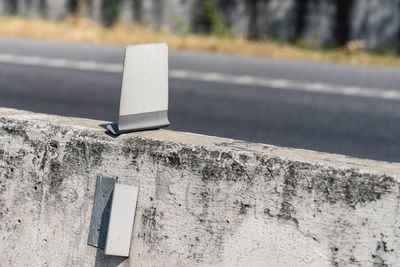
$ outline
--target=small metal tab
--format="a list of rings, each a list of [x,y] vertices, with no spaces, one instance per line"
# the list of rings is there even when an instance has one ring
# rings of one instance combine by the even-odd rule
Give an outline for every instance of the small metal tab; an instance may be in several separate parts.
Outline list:
[[[110,216],[113,196],[113,192],[115,184],[115,180],[107,177],[99,176],[98,175],[97,179],[91,219],[88,238],[88,245],[104,249],[105,247]]]

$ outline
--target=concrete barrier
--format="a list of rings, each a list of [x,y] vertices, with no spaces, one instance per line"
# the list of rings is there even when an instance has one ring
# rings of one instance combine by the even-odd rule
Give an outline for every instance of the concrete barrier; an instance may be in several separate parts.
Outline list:
[[[0,109],[0,266],[399,266],[400,258],[400,191],[400,164],[363,160],[328,154],[164,130],[134,133],[112,138],[99,126],[105,122],[38,114],[9,109]],[[96,177],[100,174],[118,179],[120,183],[140,186],[129,259],[105,256],[102,250],[88,246],[87,241]]]

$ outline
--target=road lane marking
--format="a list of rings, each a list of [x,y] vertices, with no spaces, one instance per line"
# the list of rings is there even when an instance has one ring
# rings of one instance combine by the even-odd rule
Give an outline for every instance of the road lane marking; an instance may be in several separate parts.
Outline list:
[[[387,90],[383,89],[354,86],[337,85],[328,83],[308,82],[299,81],[284,79],[276,79],[244,75],[235,75],[210,72],[201,72],[175,69],[169,71],[169,78],[178,79],[205,82],[212,82],[235,85],[242,85],[263,87],[275,89],[330,94],[362,97],[382,99],[400,100],[400,90]],[[95,71],[117,73],[122,73],[122,64],[114,64],[91,61],[81,61],[62,58],[49,58],[34,56],[27,56],[11,54],[0,54],[0,63],[7,63],[56,68],[90,71]]]
[[[302,91],[316,93],[321,93],[354,96],[358,96],[371,98],[386,99],[400,100],[400,91],[379,89],[354,86],[347,86],[324,83],[315,83],[305,82],[283,79],[274,79],[249,76],[242,76],[214,73],[206,73],[181,70],[170,70],[170,78],[209,82],[217,82],[226,84],[245,85],[265,87],[276,89]]]
[[[38,66],[58,68],[62,68],[76,70],[95,71],[99,71],[119,73],[122,72],[122,64],[110,64],[91,61],[81,61],[73,60],[62,58],[49,58],[34,56],[26,56],[10,54],[0,54],[0,63],[7,63],[27,65],[34,66]]]

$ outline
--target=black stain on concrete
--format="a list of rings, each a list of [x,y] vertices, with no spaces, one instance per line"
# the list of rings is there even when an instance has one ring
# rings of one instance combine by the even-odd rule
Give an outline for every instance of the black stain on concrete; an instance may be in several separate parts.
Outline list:
[[[4,118],[0,118],[0,123],[3,124],[2,129],[3,130],[9,135],[15,137],[22,137],[24,141],[30,141],[30,139],[27,133],[26,132],[27,122],[21,122],[17,124],[16,125],[14,121]]]
[[[247,163],[250,158],[249,156],[244,154],[240,154],[239,157],[240,161],[244,163]]]
[[[244,215],[247,214],[249,208],[251,208],[251,205],[249,204],[244,203],[241,201],[237,201],[236,204],[239,204],[240,210],[239,208],[239,213],[240,215]]]
[[[292,164],[288,166],[288,167],[285,173],[284,180],[284,185],[282,195],[282,200],[281,207],[279,212],[278,217],[285,220],[289,220],[293,221],[298,226],[298,221],[295,217],[296,211],[292,204],[294,199],[297,195],[298,180],[296,174],[296,166]]]
[[[389,248],[388,242],[386,240],[385,242],[386,237],[385,235],[381,233],[380,235],[381,237],[379,241],[377,241],[377,243],[375,251],[371,256],[373,264],[373,266],[386,267],[391,265],[387,262],[387,258],[395,251],[393,248]]]
[[[145,209],[143,213],[141,218],[142,220],[142,233],[138,236],[140,237],[150,246],[150,250],[155,248],[158,247],[160,241],[164,240],[163,236],[165,236],[159,233],[162,229],[161,225],[157,221],[163,219],[163,213],[158,211],[156,207],[150,207],[146,209]]]
[[[179,153],[173,152],[166,156],[167,160],[167,163],[173,167],[177,168],[181,166],[180,158],[178,154]]]
[[[201,172],[203,182],[210,182],[218,180],[221,180],[222,176],[222,172],[218,165],[214,164],[213,165],[209,164],[204,166]]]
[[[102,162],[102,153],[107,149],[106,145],[99,142],[88,143],[88,142],[81,140],[74,139],[67,142],[65,148],[65,155],[63,160],[63,164],[69,165],[72,170],[76,170],[78,171],[86,168],[90,168],[96,166],[100,166]]]
[[[264,214],[267,215],[272,218],[273,217],[275,216],[271,213],[271,212],[270,208],[265,208],[264,210]]]
[[[63,172],[62,168],[60,163],[54,160],[51,160],[49,166],[49,171],[48,175],[49,179],[49,184],[50,186],[49,191],[52,195],[53,194],[60,192],[61,187],[64,179],[65,178]]]
[[[357,205],[363,205],[370,202],[374,202],[382,198],[386,193],[390,192],[396,183],[392,176],[380,175],[362,174],[352,171],[349,176],[345,171],[338,171],[331,169],[329,174],[322,173],[318,178],[320,179],[314,179],[313,189],[320,195],[319,200],[334,204],[340,202],[344,203],[351,208],[355,209]],[[347,177],[344,180],[343,177]]]

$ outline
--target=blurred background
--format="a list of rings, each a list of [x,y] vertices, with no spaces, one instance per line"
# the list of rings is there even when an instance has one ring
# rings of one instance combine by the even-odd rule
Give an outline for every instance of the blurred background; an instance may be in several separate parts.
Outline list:
[[[171,129],[290,147],[309,149],[371,159],[400,162],[400,56],[400,0],[146,0],[0,0],[0,106],[63,115],[113,121],[117,120],[124,48],[125,44],[166,41],[170,48],[170,113]]]

